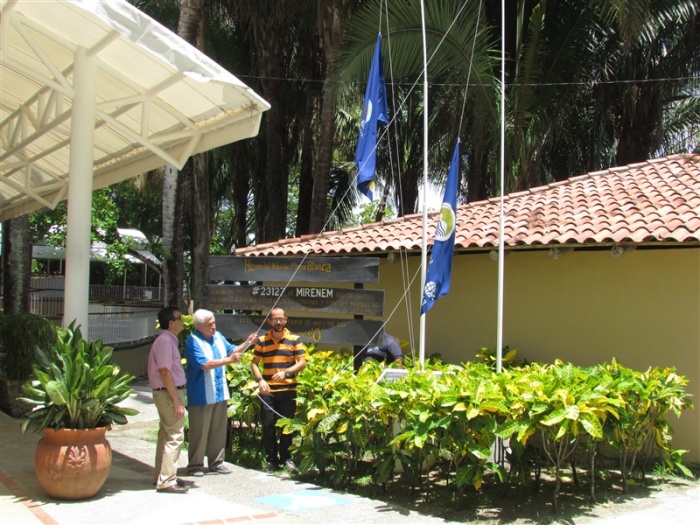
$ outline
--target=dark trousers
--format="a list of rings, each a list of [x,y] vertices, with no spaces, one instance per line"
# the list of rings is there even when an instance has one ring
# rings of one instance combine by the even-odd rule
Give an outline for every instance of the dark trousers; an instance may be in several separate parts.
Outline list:
[[[292,442],[293,434],[283,434],[275,425],[278,419],[283,418],[293,419],[296,408],[296,392],[292,391],[260,394],[262,430],[262,436],[265,453],[269,463],[279,465],[292,458],[289,450]]]

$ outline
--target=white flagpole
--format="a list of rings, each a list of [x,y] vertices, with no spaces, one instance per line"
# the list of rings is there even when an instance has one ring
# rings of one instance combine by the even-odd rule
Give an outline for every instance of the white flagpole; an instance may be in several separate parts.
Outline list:
[[[422,217],[422,234],[421,257],[421,301],[425,289],[427,270],[427,185],[428,159],[428,88],[427,65],[427,52],[425,19],[424,0],[421,1],[424,74],[424,98],[423,119],[424,125],[423,148],[424,152],[423,165]],[[419,322],[419,360],[421,369],[424,369],[425,355],[425,314],[421,314]]]
[[[497,373],[502,372],[502,363],[503,299],[504,267],[504,199],[505,188],[504,186],[505,176],[505,0],[501,0],[501,90],[500,111],[501,115],[500,144],[500,201],[499,224],[498,261],[498,296],[497,319],[497,342],[496,346],[497,366]]]

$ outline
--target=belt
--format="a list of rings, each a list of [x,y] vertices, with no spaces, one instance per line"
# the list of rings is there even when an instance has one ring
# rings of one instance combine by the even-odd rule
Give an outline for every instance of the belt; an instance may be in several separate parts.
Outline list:
[[[155,391],[159,391],[166,390],[168,389],[164,387],[162,388],[156,388],[152,389]],[[182,386],[177,386],[174,388],[179,389],[184,389],[185,387],[185,385],[180,385]]]

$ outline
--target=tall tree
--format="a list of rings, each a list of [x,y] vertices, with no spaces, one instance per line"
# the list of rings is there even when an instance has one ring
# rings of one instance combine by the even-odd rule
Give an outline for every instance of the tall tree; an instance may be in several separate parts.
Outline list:
[[[182,186],[179,180],[181,176],[180,171],[170,165],[166,165],[163,170],[162,226],[162,244],[164,264],[163,270],[165,290],[164,301],[165,305],[176,305],[183,311],[187,311],[187,307],[183,292],[183,287],[185,272],[184,266],[183,229],[183,203]]]
[[[252,32],[253,49],[257,57],[256,67],[261,79],[262,95],[271,105],[261,126],[265,147],[265,169],[263,178],[255,189],[256,207],[256,242],[274,241],[286,237],[289,166],[293,158],[290,154],[293,150],[288,147],[293,128],[299,124],[288,112],[289,103],[293,100],[290,83],[286,81],[293,73],[289,67],[295,50],[294,39],[296,32],[292,21],[296,21],[299,5],[298,0],[242,0],[236,4],[236,14],[246,21]]]
[[[2,267],[3,289],[3,313],[17,313],[30,311],[30,284],[31,262],[31,245],[29,237],[29,215],[25,215],[2,222]]]
[[[182,177],[179,171],[173,165],[167,165],[163,168],[162,203],[162,240],[163,274],[165,290],[164,305],[176,305],[183,311],[187,311],[187,301],[184,295],[185,272],[184,255],[184,203],[182,185]],[[177,31],[181,12],[180,0],[129,0],[137,7],[148,14],[173,31]],[[189,27],[190,21],[183,21],[183,27]]]
[[[645,160],[659,155],[687,150],[692,129],[698,130],[700,119],[699,100],[692,87],[699,72],[698,1],[672,0],[661,2],[622,2],[615,0],[571,0],[560,2],[542,1],[517,2],[516,17],[518,36],[511,48],[514,60],[509,62],[508,109],[508,172],[512,174],[510,189],[524,189],[589,171]]]
[[[191,250],[192,259],[191,264],[191,295],[195,309],[208,307],[208,283],[211,237],[210,210],[210,189],[207,153],[201,153],[193,156],[189,161],[192,179],[192,191],[190,195],[189,207]],[[205,52],[207,9],[207,0],[180,0],[180,18],[178,24],[178,35],[202,52]]]
[[[325,2],[318,1],[318,26],[322,36],[321,41],[323,50],[325,79],[323,85],[323,94],[321,100],[321,113],[318,136],[319,144],[314,171],[313,184],[313,195],[310,207],[313,211],[308,230],[302,233],[317,233],[322,231],[328,217],[327,208],[332,157],[335,132],[336,103],[338,86],[338,72],[337,68],[339,49],[345,41],[346,33],[346,27],[358,3],[347,0],[330,0]]]
[[[616,143],[615,164],[622,165],[645,160],[664,147],[667,142],[664,137],[670,132],[694,128],[696,133],[700,132],[700,99],[697,80],[700,75],[700,2],[683,0],[659,2],[633,2],[625,3],[609,0],[600,0],[591,3],[598,8],[602,32],[608,44],[598,50],[597,62],[608,67],[597,68],[601,85],[599,102],[618,118],[611,130]]]

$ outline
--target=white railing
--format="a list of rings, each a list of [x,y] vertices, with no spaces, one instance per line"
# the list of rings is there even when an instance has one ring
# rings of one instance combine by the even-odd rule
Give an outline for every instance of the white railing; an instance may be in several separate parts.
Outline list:
[[[30,303],[31,312],[45,316],[54,317],[61,317],[63,314],[64,276],[32,276],[31,281]],[[89,298],[91,302],[152,302],[162,306],[163,302],[164,289],[157,287],[98,285],[89,285]],[[88,312],[93,314],[102,310],[93,308],[93,304],[90,304]]]
[[[103,304],[95,301],[152,301],[155,307],[163,303],[159,298],[163,292],[160,288],[90,285],[90,303],[88,307],[89,323],[89,332],[88,336],[90,340],[102,339],[105,344],[115,345],[142,341],[156,335],[157,308]],[[33,276],[31,280],[30,306],[31,312],[46,317],[59,318],[63,316],[64,306],[64,276]]]
[[[142,309],[126,309],[116,306],[105,306],[105,311],[101,313],[90,313],[89,318],[89,340],[101,339],[105,344],[114,345],[125,343],[132,343],[145,340],[156,335],[157,309],[148,308]]]
[[[32,276],[30,290],[30,312],[47,317],[61,317],[63,314],[63,306],[64,284],[65,280],[63,276]]]
[[[97,301],[151,301],[162,302],[163,288],[136,286],[95,285],[90,285],[90,300]]]

